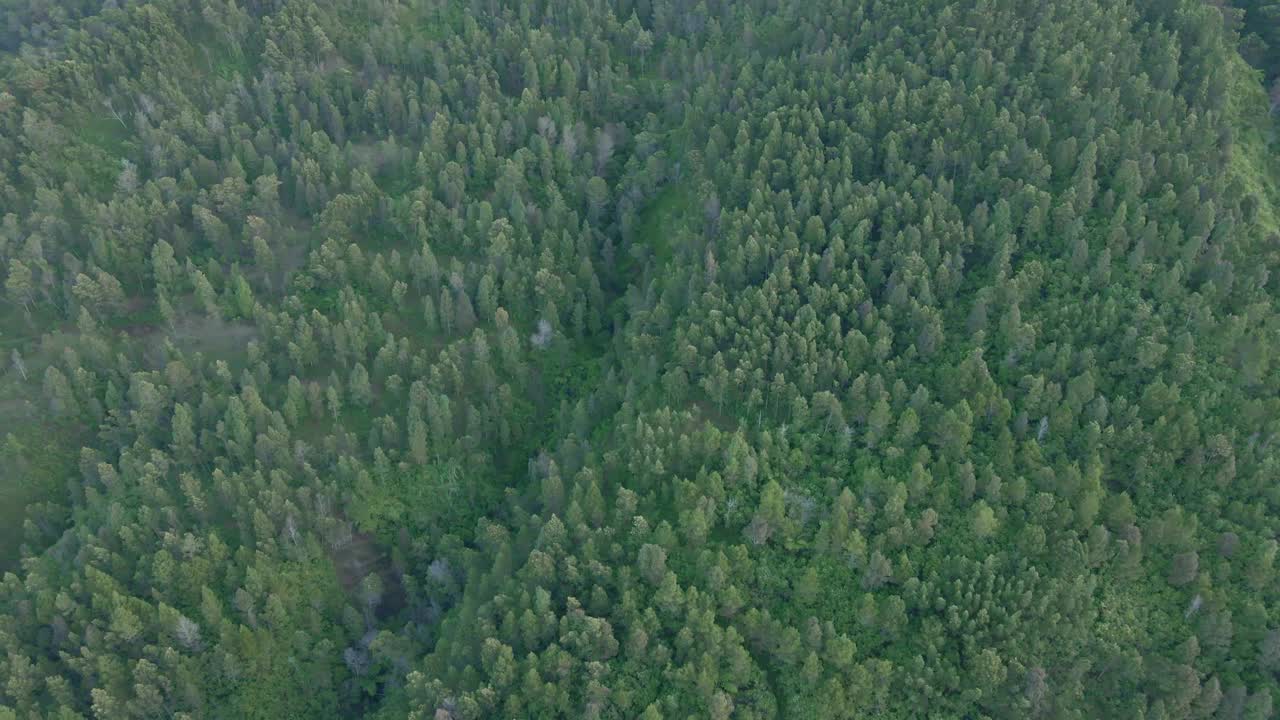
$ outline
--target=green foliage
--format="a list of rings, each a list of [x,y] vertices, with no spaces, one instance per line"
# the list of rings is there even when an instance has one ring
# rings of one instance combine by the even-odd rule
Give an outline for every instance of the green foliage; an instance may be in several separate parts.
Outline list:
[[[1280,659],[1277,588],[1280,214],[1265,77],[1274,73],[1267,4],[1075,2],[487,3],[405,2],[90,3],[0,0],[0,253],[0,435],[0,717],[819,718],[1270,718]]]
[[[456,460],[451,459],[417,468],[391,468],[382,473],[375,472],[357,483],[350,512],[357,526],[390,542],[403,527],[417,536],[430,537],[470,530],[493,504],[496,498],[490,484],[484,478],[481,469],[472,468],[466,473]]]

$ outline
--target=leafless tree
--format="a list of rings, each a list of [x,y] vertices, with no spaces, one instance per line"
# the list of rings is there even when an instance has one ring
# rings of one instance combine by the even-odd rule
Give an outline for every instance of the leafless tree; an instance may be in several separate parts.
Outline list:
[[[194,621],[184,615],[179,617],[174,629],[175,636],[182,645],[189,650],[198,651],[202,647],[200,626]]]
[[[28,378],[27,370],[21,355],[17,349],[14,349],[11,356],[12,367],[15,369],[25,382]]]
[[[597,133],[595,155],[595,171],[596,175],[602,175],[605,167],[612,156],[615,146],[616,141],[611,130],[608,127],[600,129]]]
[[[537,332],[531,335],[530,340],[533,345],[540,349],[544,349],[549,346],[553,336],[553,329],[549,321],[545,319],[540,319],[537,328]]]
[[[114,107],[110,98],[104,98],[103,104],[114,119],[115,119],[127,130],[128,126],[119,113]]]

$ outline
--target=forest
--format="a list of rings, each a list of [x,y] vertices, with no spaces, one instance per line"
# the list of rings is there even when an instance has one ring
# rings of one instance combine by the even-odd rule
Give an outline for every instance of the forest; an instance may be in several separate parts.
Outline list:
[[[1280,146],[1272,110],[1280,105],[1280,2],[1229,0],[0,0],[0,720],[627,719],[1268,720],[1280,698]]]

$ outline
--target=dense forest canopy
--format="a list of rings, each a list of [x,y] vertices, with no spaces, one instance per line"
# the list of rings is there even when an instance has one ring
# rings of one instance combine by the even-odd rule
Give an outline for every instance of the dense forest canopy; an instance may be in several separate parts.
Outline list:
[[[1280,689],[1280,202],[1268,92],[1280,67],[1275,3],[1189,0],[472,0],[0,0],[0,719],[235,718],[706,718],[1267,719]]]

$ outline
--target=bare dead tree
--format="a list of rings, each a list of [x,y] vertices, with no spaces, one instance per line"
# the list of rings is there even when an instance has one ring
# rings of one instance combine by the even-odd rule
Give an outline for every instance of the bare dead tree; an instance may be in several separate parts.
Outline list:
[[[114,119],[115,119],[127,130],[128,126],[119,113],[114,107],[111,98],[103,98],[103,104]]]
[[[26,367],[22,357],[18,350],[14,349],[12,353],[11,360],[13,368],[17,371],[24,381],[28,380],[28,375]]]

